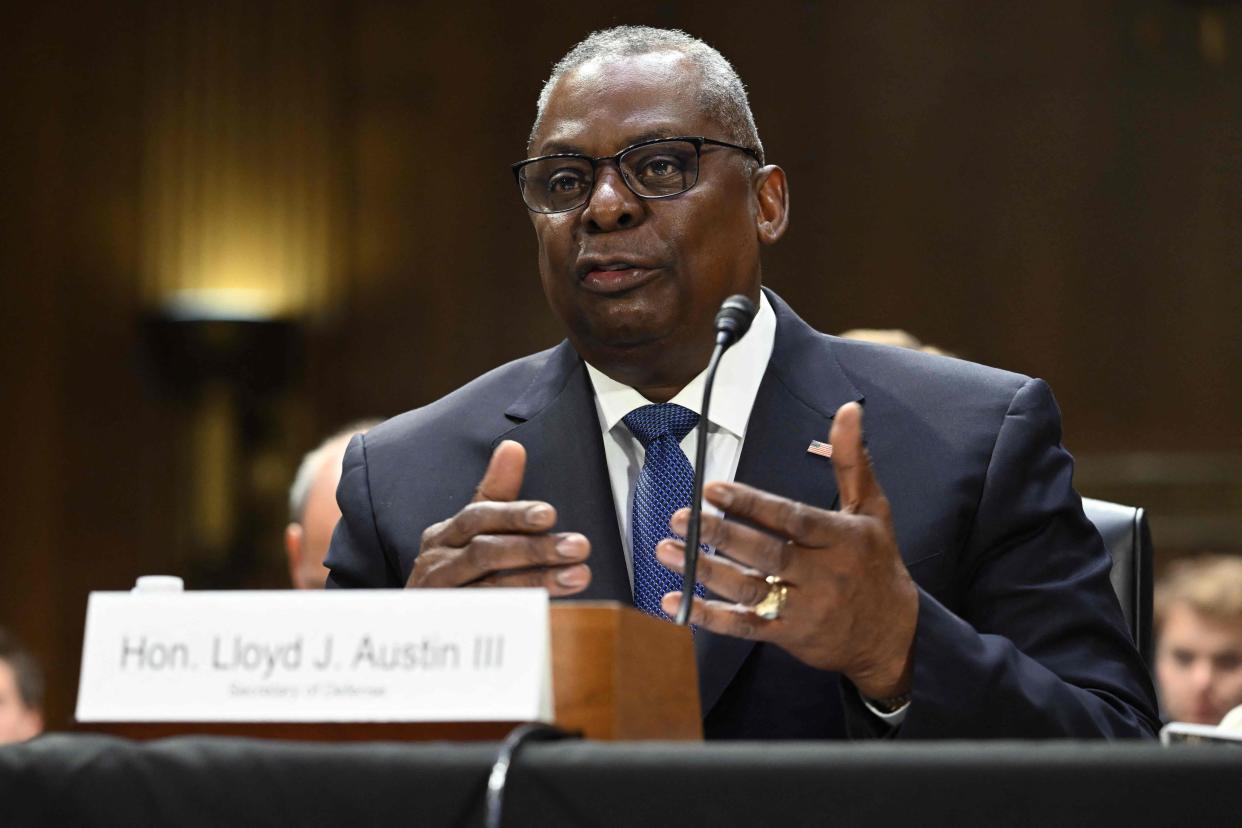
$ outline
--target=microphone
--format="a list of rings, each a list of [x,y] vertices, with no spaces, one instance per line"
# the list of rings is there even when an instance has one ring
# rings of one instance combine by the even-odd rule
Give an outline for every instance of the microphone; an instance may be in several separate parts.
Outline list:
[[[678,625],[687,625],[695,593],[696,576],[699,548],[702,496],[704,481],[709,405],[716,372],[724,352],[744,336],[749,329],[757,310],[755,304],[746,296],[738,294],[728,297],[723,303],[715,318],[715,334],[716,344],[707,367],[696,445],[696,456],[692,490],[691,511],[686,539],[686,557],[683,577],[682,598],[676,620]]]
[[[756,306],[746,296],[738,294],[728,297],[723,303],[715,318],[716,343],[726,349],[741,339],[748,330],[757,312]]]

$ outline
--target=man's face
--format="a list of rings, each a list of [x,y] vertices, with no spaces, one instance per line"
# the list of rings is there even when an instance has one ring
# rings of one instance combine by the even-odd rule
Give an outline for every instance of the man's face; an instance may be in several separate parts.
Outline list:
[[[28,740],[42,732],[42,717],[39,712],[26,706],[19,692],[16,673],[8,661],[0,659],[0,745]]]
[[[643,200],[628,189],[614,163],[599,164],[593,193],[585,206],[560,214],[531,214],[538,240],[541,280],[550,305],[566,326],[570,340],[584,358],[618,380],[641,389],[667,385],[673,393],[702,369],[713,344],[713,319],[723,299],[739,292],[757,301],[760,279],[755,193],[746,155],[733,149],[704,146],[697,183],[686,193],[665,199]],[[680,54],[660,53],[589,63],[563,77],[554,88],[532,146],[532,155],[572,152],[595,156],[612,155],[634,143],[654,137],[699,136],[727,140],[722,128],[704,114],[696,100],[699,73]]]
[[[1167,713],[1175,721],[1215,725],[1234,707],[1242,704],[1242,622],[1236,620],[1232,623],[1206,616],[1184,604],[1174,604],[1169,610],[1163,624],[1157,649],[1156,671],[1161,697]]]

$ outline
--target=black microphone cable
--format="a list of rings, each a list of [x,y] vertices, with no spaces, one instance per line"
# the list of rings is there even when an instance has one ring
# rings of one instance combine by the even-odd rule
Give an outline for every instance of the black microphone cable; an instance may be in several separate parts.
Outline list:
[[[530,722],[514,728],[506,737],[502,743],[488,778],[485,808],[485,828],[502,828],[504,797],[509,774],[513,767],[520,749],[530,741],[552,741],[582,737],[581,733],[566,731],[549,724],[537,722]]]
[[[702,496],[704,481],[709,406],[716,373],[724,352],[746,334],[757,311],[755,304],[747,297],[739,294],[731,296],[724,301],[715,319],[716,343],[707,368],[696,445],[696,459],[694,471],[691,504],[691,512],[686,539],[686,553],[681,602],[676,619],[677,625],[687,625],[694,598],[699,548]]]

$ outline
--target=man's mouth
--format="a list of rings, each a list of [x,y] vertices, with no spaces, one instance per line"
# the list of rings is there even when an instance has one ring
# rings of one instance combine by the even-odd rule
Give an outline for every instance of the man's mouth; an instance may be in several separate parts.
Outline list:
[[[646,283],[655,277],[661,268],[653,263],[620,259],[613,260],[588,260],[581,263],[578,270],[580,281],[583,287],[592,292],[604,294],[615,294],[631,290]]]

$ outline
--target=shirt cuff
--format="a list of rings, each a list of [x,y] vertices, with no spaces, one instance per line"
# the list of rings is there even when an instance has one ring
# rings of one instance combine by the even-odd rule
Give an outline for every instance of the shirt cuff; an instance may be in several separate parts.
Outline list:
[[[864,696],[860,692],[859,697],[870,712],[891,727],[895,728],[903,722],[907,714],[911,702],[907,702],[897,709],[891,712],[884,712],[876,707]]]

